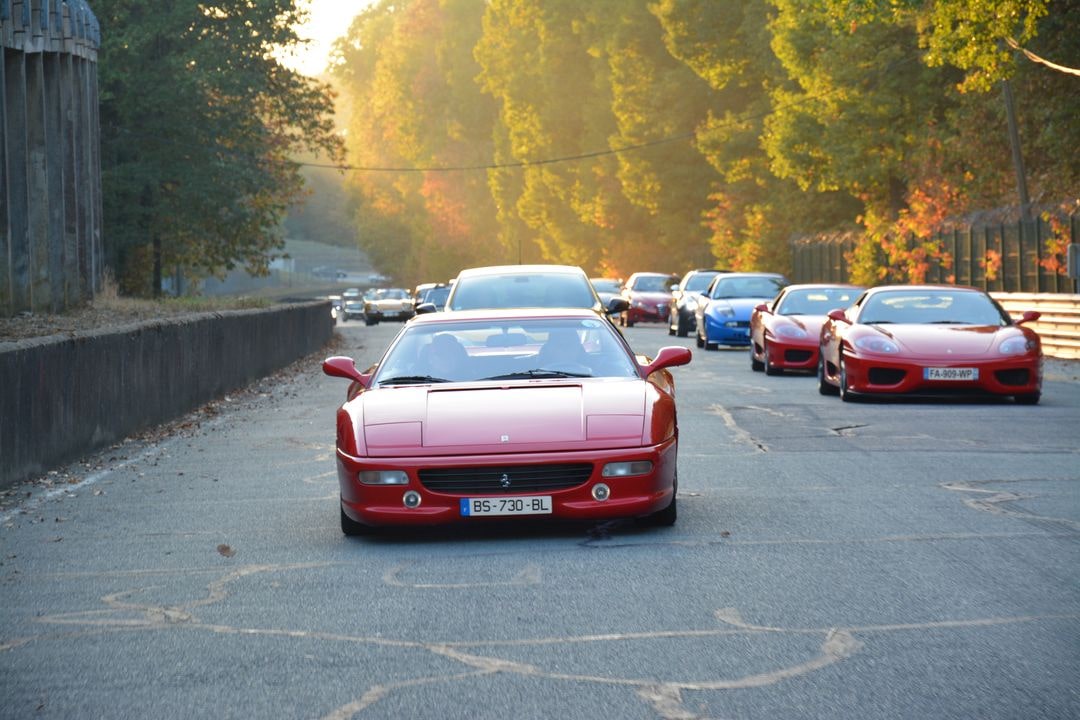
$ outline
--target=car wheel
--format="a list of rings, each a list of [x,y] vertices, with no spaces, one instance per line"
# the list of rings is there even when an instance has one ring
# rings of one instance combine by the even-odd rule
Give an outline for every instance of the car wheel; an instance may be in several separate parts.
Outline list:
[[[697,348],[701,348],[705,347],[705,343],[703,339],[700,334],[696,334],[695,337]]]
[[[629,319],[628,315],[627,317],[624,318],[624,323],[625,327],[633,327],[635,323],[635,321]]]
[[[687,337],[689,332],[688,320],[680,313],[677,319],[677,329],[676,333],[678,337]]]
[[[823,353],[819,352],[819,357],[817,373],[818,375],[818,387],[820,395],[833,396],[838,394],[838,388],[827,381],[825,374],[825,363]]]
[[[677,499],[674,494],[671,501],[667,507],[653,514],[648,517],[649,524],[656,526],[669,527],[674,525],[677,520]]]
[[[1017,404],[1028,405],[1033,405],[1038,404],[1041,398],[1041,391],[1037,391],[1032,393],[1022,394],[1014,396],[1015,401]]]
[[[671,527],[677,522],[677,501],[678,483],[677,472],[673,485],[672,499],[667,507],[650,515],[640,518],[639,522],[647,525],[661,527]]]
[[[370,526],[363,524],[352,519],[345,513],[343,508],[340,508],[340,515],[341,529],[344,535],[352,537],[371,534],[372,530]]]
[[[755,352],[755,346],[752,341],[749,351],[751,367],[751,369],[756,372],[761,372],[765,367],[763,362],[757,359]]]
[[[856,398],[851,392],[848,386],[846,371],[846,363],[842,354],[839,356],[839,389],[838,393],[842,401],[847,402],[853,402]]]
[[[765,375],[774,376],[779,375],[783,372],[780,368],[776,367],[772,361],[770,348],[766,340],[764,341],[763,354],[764,362],[763,360]]]

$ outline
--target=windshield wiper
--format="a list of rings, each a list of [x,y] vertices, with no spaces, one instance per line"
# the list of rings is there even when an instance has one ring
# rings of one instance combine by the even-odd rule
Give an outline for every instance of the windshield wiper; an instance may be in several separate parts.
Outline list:
[[[542,378],[548,378],[593,377],[588,373],[577,373],[565,371],[542,369],[538,369],[540,368],[483,378],[486,380],[504,380],[519,379]]]
[[[379,380],[379,385],[388,384],[414,384],[441,383],[452,382],[451,380],[435,377],[428,375],[403,375]]]
[[[939,320],[937,321],[933,321],[927,324],[973,324],[967,321],[957,320]]]

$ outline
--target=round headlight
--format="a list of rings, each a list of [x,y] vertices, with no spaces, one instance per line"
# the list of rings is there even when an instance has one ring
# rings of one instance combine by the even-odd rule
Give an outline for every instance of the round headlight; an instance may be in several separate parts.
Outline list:
[[[1009,338],[1000,344],[999,350],[1002,354],[1011,355],[1023,354],[1037,349],[1038,343],[1034,340],[1021,336]]]
[[[878,353],[887,354],[894,354],[899,352],[899,348],[897,344],[883,337],[870,336],[857,339],[854,343],[855,347],[861,350]]]

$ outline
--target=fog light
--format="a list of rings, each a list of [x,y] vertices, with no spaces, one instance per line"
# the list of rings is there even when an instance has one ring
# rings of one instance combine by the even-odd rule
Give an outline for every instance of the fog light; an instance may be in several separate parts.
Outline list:
[[[403,495],[403,503],[406,508],[414,509],[420,506],[421,502],[421,497],[418,492],[410,490]]]
[[[643,475],[651,472],[653,468],[652,461],[632,461],[630,462],[615,462],[606,464],[603,468],[601,473],[603,477],[619,477]]]
[[[592,495],[595,500],[603,502],[609,498],[610,494],[610,489],[606,484],[602,483],[598,483],[592,487]]]
[[[358,478],[361,483],[367,485],[406,485],[409,481],[407,474],[405,472],[396,470],[369,470],[367,471],[362,471],[358,474]]]

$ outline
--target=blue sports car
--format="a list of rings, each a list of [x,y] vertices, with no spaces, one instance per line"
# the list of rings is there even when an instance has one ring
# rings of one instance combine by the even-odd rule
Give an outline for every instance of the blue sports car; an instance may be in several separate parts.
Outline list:
[[[748,272],[729,272],[716,275],[703,295],[706,301],[698,303],[695,313],[697,346],[712,350],[720,345],[737,346],[748,346],[750,342],[750,316],[755,306],[772,299],[789,283],[785,277],[776,273]]]

